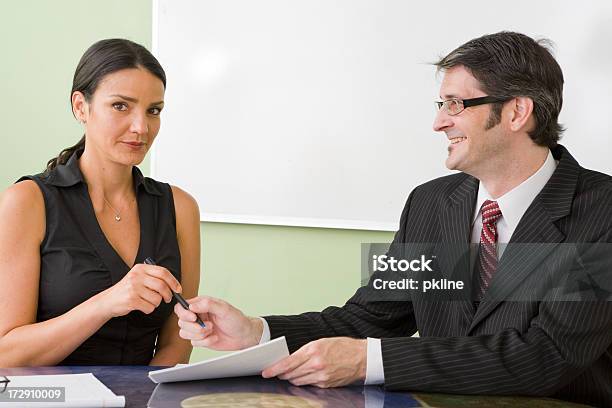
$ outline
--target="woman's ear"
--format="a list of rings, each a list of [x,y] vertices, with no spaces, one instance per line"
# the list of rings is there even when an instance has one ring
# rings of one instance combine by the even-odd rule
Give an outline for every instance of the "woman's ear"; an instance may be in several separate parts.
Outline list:
[[[79,91],[73,92],[71,97],[72,107],[73,113],[75,117],[79,122],[84,124],[87,122],[88,110],[88,106],[87,102],[83,93]]]

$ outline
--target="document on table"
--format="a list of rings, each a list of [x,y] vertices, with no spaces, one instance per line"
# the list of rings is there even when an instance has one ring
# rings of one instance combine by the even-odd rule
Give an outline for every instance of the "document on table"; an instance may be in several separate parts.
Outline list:
[[[289,355],[288,349],[285,337],[284,336],[265,343],[201,362],[173,367],[149,372],[149,377],[153,382],[158,383],[198,380],[258,375],[267,367]]]
[[[37,407],[41,408],[64,407],[96,408],[107,407],[125,407],[125,397],[116,395],[91,373],[82,374],[44,375],[20,376],[6,376],[10,381],[6,390],[0,394],[0,407]],[[58,397],[60,388],[64,389],[63,397]]]

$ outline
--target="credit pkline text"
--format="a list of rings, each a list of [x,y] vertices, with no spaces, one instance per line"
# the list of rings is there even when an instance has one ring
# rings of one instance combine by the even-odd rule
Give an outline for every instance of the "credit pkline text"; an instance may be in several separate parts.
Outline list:
[[[445,279],[437,279],[425,280],[421,282],[412,278],[408,278],[397,280],[385,280],[378,278],[372,282],[374,289],[379,290],[420,290],[424,293],[431,290],[464,290],[464,282]]]

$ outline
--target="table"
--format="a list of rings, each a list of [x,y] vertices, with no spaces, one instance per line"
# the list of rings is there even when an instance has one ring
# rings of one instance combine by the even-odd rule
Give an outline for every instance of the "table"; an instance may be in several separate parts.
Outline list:
[[[0,375],[31,375],[92,373],[115,393],[126,397],[126,407],[147,407],[148,402],[152,408],[161,408],[180,407],[182,401],[189,407],[189,397],[193,400],[192,407],[212,406],[241,407],[275,407],[340,408],[344,407],[371,408],[387,408],[425,406],[448,407],[512,407],[517,406],[538,408],[545,407],[584,407],[586,406],[550,399],[542,399],[518,397],[466,396],[437,394],[390,392],[379,386],[355,386],[327,389],[307,386],[297,387],[279,379],[264,379],[258,376],[164,384],[154,384],[148,377],[148,372],[162,367],[138,366],[58,366],[55,367],[0,368]],[[250,406],[243,401],[250,399]],[[252,401],[257,401],[258,405],[253,405]],[[205,405],[207,398],[210,405]],[[284,400],[288,405],[281,405]],[[241,397],[243,402],[237,403]]]

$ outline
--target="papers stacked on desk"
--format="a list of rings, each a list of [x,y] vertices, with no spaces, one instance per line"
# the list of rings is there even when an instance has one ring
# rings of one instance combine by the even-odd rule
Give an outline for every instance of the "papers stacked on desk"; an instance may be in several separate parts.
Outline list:
[[[125,407],[125,397],[116,395],[101,382],[91,373],[82,374],[48,375],[16,376],[7,376],[10,381],[0,400],[0,407],[17,407],[21,408],[32,407],[44,408],[61,407],[95,408],[110,407]],[[65,389],[65,401],[59,401],[47,393],[42,397],[38,395],[39,400],[27,402],[25,389],[45,387]]]
[[[149,378],[156,383],[161,383],[234,377],[244,376],[259,375],[267,367],[289,355],[288,349],[285,337],[284,336],[266,343],[197,363],[178,366],[149,372]]]

